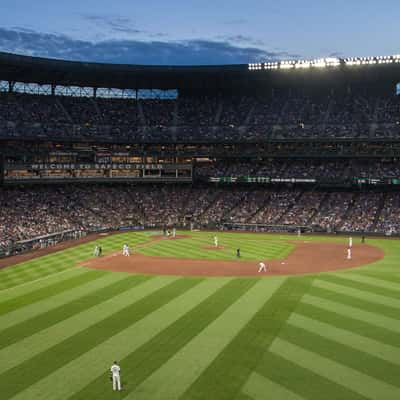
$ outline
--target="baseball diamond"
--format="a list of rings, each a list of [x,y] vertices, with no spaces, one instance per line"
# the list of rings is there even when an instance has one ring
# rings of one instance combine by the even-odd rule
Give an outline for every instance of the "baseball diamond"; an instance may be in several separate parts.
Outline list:
[[[60,399],[111,399],[107,368],[110,359],[118,358],[121,367],[122,395],[127,399],[264,398],[266,389],[276,399],[301,399],[314,398],[316,391],[324,391],[324,398],[396,399],[400,393],[398,335],[400,328],[398,310],[400,306],[399,259],[400,240],[370,238],[367,245],[360,243],[361,237],[354,237],[352,266],[345,265],[348,237],[303,236],[276,234],[218,233],[219,241],[225,247],[221,252],[203,248],[205,244],[213,241],[213,232],[177,232],[177,240],[160,237],[156,231],[112,234],[85,238],[83,244],[69,243],[70,247],[33,258],[0,270],[0,385],[3,399],[28,399],[37,398]],[[338,252],[336,271],[301,275],[289,262],[280,269],[280,260],[291,260],[298,245],[310,246],[308,264],[315,267],[321,260],[317,253],[325,248]],[[243,264],[250,276],[233,276],[234,269],[216,273],[220,263]],[[206,261],[207,276],[183,276],[187,267],[193,274],[192,260]],[[121,249],[126,242],[134,252],[127,265],[123,264]],[[176,264],[175,275],[163,274],[164,265],[170,258]],[[257,272],[260,258],[270,267],[261,277]],[[102,257],[94,257],[92,252],[95,242],[105,250]],[[243,260],[237,261],[235,250],[240,243]],[[152,263],[139,265],[146,257]],[[141,273],[133,273],[137,262]]]
[[[58,60],[0,53],[0,400],[397,400],[400,395],[400,55],[359,58],[330,57],[319,60],[285,60],[232,65],[198,66],[123,65]],[[102,21],[122,35],[126,17]],[[84,18],[101,26],[99,16],[89,14]]]

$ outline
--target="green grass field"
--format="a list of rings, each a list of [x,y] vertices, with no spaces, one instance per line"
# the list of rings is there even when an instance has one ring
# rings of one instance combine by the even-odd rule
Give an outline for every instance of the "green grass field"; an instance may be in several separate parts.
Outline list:
[[[204,247],[214,247],[213,238],[215,234],[207,232],[191,232],[190,237],[177,240],[167,240],[159,241],[148,246],[139,249],[140,253],[150,256],[157,256],[179,258],[201,259],[214,260],[236,260],[236,249],[240,247],[241,253],[241,259],[244,261],[255,261],[265,259],[276,259],[285,258],[295,246],[277,237],[273,238],[266,235],[246,234],[218,233],[219,245],[222,249],[216,252],[204,251]]]
[[[94,243],[89,243],[0,270],[0,400],[64,400],[92,400],[122,398],[132,400],[204,399],[245,400],[357,399],[400,400],[400,240],[366,239],[370,243],[385,250],[385,259],[365,267],[331,273],[299,276],[252,278],[206,278],[134,275],[75,267],[75,263],[91,259]],[[143,254],[185,258],[234,259],[237,246],[241,248],[244,260],[285,257],[293,248],[286,240],[297,240],[295,236],[218,233],[220,244],[226,248],[217,252],[202,251],[201,246],[212,245],[212,233],[193,233],[191,239],[157,242],[147,245],[149,232],[114,235],[97,241],[106,253],[120,250],[124,242],[140,247]],[[114,360],[119,360],[122,371],[123,392],[112,392],[108,370]],[[348,242],[346,238],[304,237],[300,240]]]

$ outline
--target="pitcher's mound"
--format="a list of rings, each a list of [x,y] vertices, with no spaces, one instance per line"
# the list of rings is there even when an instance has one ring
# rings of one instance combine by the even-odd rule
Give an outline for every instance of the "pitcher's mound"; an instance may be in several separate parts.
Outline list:
[[[200,248],[207,250],[222,250],[226,247],[222,246],[217,246],[219,247],[213,246],[203,246]]]
[[[176,240],[190,238],[190,236],[188,235],[176,235],[175,237],[171,236],[157,235],[155,235],[151,237],[153,238],[151,239],[156,240]]]

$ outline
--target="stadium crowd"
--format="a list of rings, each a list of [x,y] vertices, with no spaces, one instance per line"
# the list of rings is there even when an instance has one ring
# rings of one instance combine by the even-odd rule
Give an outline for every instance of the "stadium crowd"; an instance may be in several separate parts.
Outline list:
[[[89,138],[127,139],[137,142],[144,140],[190,141],[203,140],[256,140],[268,138],[381,138],[400,137],[400,98],[393,95],[351,94],[306,95],[294,92],[277,92],[267,98],[241,96],[209,97],[182,97],[175,99],[129,99],[34,95],[0,92],[0,137]],[[69,186],[0,189],[0,247],[6,247],[15,242],[62,231],[75,230],[83,232],[104,229],[117,229],[122,226],[160,227],[165,226],[188,226],[193,223],[200,227],[217,227],[224,223],[231,223],[302,226],[324,231],[400,233],[400,194],[396,192],[354,191],[316,191],[288,187],[263,189],[247,186],[181,186],[167,185],[117,186],[98,185],[90,186],[73,185]],[[400,178],[400,167],[397,161],[344,159],[332,160],[294,159],[286,158],[252,162],[224,161],[195,165],[195,178],[250,176],[280,179],[310,179],[345,182],[350,180],[366,178],[373,179]]]
[[[121,227],[153,227],[172,226],[189,227],[192,222],[197,227],[220,227],[224,223],[237,223],[294,226],[307,226],[317,231],[370,232],[377,232],[389,234],[400,233],[400,192],[385,193],[372,191],[361,192],[315,191],[283,188],[279,189],[265,189],[227,186],[213,187],[170,185],[140,185],[136,186],[124,185],[96,185],[92,186],[70,185],[68,186],[28,188],[5,188],[0,191],[0,247],[6,247],[12,243],[66,230],[93,231],[104,229],[117,229]]]
[[[309,96],[292,93],[278,93],[263,99],[254,97],[238,96],[215,98],[198,98],[184,97],[176,99],[125,99],[35,95],[1,92],[0,97],[0,137],[38,136],[43,137],[100,137],[112,139],[159,140],[258,140],[268,138],[363,138],[398,137],[400,133],[400,101],[398,97],[390,95],[385,96],[353,94],[330,94],[322,96]]]
[[[395,178],[400,178],[400,165],[398,162],[386,160],[375,160],[339,159],[335,161],[306,159],[272,159],[256,162],[218,161],[218,162],[198,164],[195,169],[197,177],[228,177],[249,176],[260,177],[264,176],[273,178],[282,179],[296,178],[346,181],[355,178],[368,178],[372,179]]]

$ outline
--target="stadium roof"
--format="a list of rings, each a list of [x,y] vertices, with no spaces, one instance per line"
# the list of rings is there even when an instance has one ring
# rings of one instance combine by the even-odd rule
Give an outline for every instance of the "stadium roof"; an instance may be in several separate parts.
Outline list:
[[[204,84],[208,81],[211,86],[228,78],[230,82],[241,75],[247,74],[247,65],[207,66],[151,66],[139,65],[107,64],[66,61],[17,55],[0,52],[0,79],[29,83],[68,85],[128,89],[174,89],[187,86],[192,87],[195,82]]]
[[[184,91],[229,91],[233,93],[237,91],[249,91],[270,88],[307,86],[326,87],[341,85],[372,85],[376,87],[383,86],[388,87],[400,81],[400,63],[372,65],[348,66],[344,63],[333,67],[286,70],[287,69],[267,69],[257,70],[249,69],[249,64],[212,66],[158,66],[107,64],[67,61],[10,54],[0,52],[0,80],[29,83],[48,84],[71,86],[131,89],[176,89]]]

